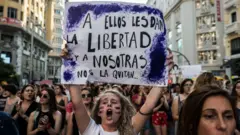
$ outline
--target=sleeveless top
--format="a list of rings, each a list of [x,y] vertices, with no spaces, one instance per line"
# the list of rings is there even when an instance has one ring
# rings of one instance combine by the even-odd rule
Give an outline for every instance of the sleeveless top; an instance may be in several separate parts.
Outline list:
[[[63,129],[65,124],[66,110],[65,108],[65,110],[59,109],[60,113],[61,111],[62,116],[62,120],[61,129]],[[65,103],[63,99],[61,99],[57,104],[61,106],[65,106]]]
[[[237,116],[236,120],[238,121],[237,124],[237,129],[240,130],[240,109],[238,108],[236,108]]]
[[[180,112],[185,100],[182,101],[180,100],[180,95],[178,95],[178,115],[179,115],[179,117],[180,117]],[[175,134],[177,134],[177,130],[178,130],[178,121],[175,121]],[[180,119],[180,118],[179,118]]]
[[[20,135],[27,135],[27,128],[28,122],[20,116],[16,119],[16,122]],[[37,103],[34,101],[33,101],[24,114],[28,117],[30,116],[30,114],[38,108],[38,103]],[[13,110],[11,115],[13,116],[17,113],[16,109],[16,105]]]
[[[73,114],[72,121],[73,125],[72,130],[72,135],[79,135],[78,127],[77,124],[74,112]]]
[[[45,116],[46,117],[47,116],[49,120],[49,124],[50,123],[52,128],[54,129],[55,125],[55,121],[53,117],[53,114],[49,112],[45,112],[39,111],[39,113],[35,121],[34,122],[34,128],[35,130],[38,126],[40,118],[44,117]],[[41,131],[36,134],[37,135],[49,135],[48,131],[46,129],[45,131]]]
[[[21,100],[19,98],[13,99],[16,101],[11,104],[9,104],[9,98],[7,98],[5,109],[5,113],[6,112],[11,115],[15,105],[17,104],[15,103],[17,103]]]

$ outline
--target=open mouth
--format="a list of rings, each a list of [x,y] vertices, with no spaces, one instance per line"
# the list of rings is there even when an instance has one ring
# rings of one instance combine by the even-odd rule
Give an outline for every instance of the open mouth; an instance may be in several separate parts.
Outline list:
[[[112,119],[112,110],[110,109],[108,109],[106,113],[107,117],[109,120]]]

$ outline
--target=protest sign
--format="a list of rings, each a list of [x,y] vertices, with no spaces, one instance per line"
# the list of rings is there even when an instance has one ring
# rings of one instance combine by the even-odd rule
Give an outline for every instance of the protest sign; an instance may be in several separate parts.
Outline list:
[[[200,65],[187,65],[183,66],[180,66],[181,71],[182,73],[182,77],[185,78],[197,78],[202,72],[202,66]]]
[[[67,3],[65,10],[65,32],[64,37],[67,42],[69,53],[69,58],[65,59],[62,66],[62,78],[61,79],[63,84],[84,84],[88,81],[93,82],[95,81],[100,82],[142,85],[150,85],[163,86],[167,85],[167,81],[168,73],[165,64],[167,55],[165,34],[166,36],[166,29],[162,13],[160,10],[144,5],[128,3],[100,2],[87,2],[83,3]]]

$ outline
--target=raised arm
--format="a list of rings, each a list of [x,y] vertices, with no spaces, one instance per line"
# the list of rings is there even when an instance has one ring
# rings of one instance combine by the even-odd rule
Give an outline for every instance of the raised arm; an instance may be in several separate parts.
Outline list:
[[[146,101],[142,107],[141,106],[140,112],[136,112],[138,113],[133,117],[132,121],[134,129],[136,133],[139,133],[143,127],[146,121],[149,119],[153,112],[153,108],[154,109],[157,102],[162,94],[162,88],[158,87],[153,87],[149,94],[148,95]]]
[[[73,113],[71,113],[68,120],[66,121],[68,121],[67,124],[67,135],[72,135],[73,133],[72,128],[73,130],[73,122],[72,121],[73,117]]]
[[[178,111],[178,96],[174,98],[172,105],[172,116],[175,121],[177,121],[179,117],[178,114],[179,116]]]
[[[83,134],[86,129],[88,126],[90,122],[90,116],[88,114],[84,104],[83,105],[81,94],[81,86],[77,85],[71,85],[70,88],[70,92],[72,100],[73,106],[75,113],[75,117],[77,122],[78,128],[81,134]]]

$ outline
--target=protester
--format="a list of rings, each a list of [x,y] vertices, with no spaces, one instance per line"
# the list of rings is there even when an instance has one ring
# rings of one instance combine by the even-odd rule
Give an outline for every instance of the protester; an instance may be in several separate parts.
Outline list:
[[[225,84],[225,88],[229,93],[230,95],[232,92],[232,85],[230,81],[226,81]]]
[[[57,110],[57,104],[54,91],[51,89],[46,89],[41,91],[40,102],[41,105],[39,109],[31,113],[29,120],[27,131],[28,135],[56,135],[60,133],[62,116],[60,112],[58,111]]]
[[[64,133],[66,132],[64,127],[66,123],[66,107],[68,103],[68,99],[66,95],[65,94],[63,86],[59,84],[56,84],[54,90],[55,90],[57,105],[58,110],[61,112],[62,116],[62,124],[61,126],[62,134],[66,134]]]
[[[100,95],[93,109],[92,119],[90,118],[84,105],[82,101],[80,87],[76,85],[70,85],[70,91],[75,111],[77,124],[79,130],[82,135],[96,135],[101,134],[118,135],[132,135],[137,134],[140,132],[146,121],[151,115],[154,107],[158,99],[160,98],[162,90],[158,88],[154,87],[149,94],[147,99],[145,103],[136,115],[134,107],[131,104],[127,98],[117,91],[110,90],[106,91]]]
[[[20,135],[27,135],[27,129],[28,121],[30,114],[38,108],[38,104],[39,103],[35,102],[35,96],[34,87],[31,85],[25,85],[21,91],[20,96],[22,101],[18,104],[16,104],[13,110],[11,115],[12,115],[15,120],[16,120],[18,128]]]
[[[201,87],[205,85],[217,84],[215,76],[211,73],[209,72],[205,72],[198,76],[197,80],[196,78],[196,83],[195,81],[194,86],[192,90],[200,89],[198,88]]]
[[[193,84],[193,80],[189,79],[185,79],[181,84],[180,88],[180,92],[179,96],[176,96],[173,101],[172,108],[172,115],[175,122],[175,132],[177,132],[177,128],[179,116],[180,111],[183,104],[186,98],[187,98],[191,91],[191,88]]]
[[[152,116],[152,123],[155,130],[156,135],[167,135],[167,112],[169,108],[167,98],[165,95],[163,95],[158,102],[156,107],[153,110],[154,114]]]
[[[7,113],[0,111],[0,134],[3,135],[19,135],[19,131],[18,130],[15,122],[8,113]]]
[[[90,89],[86,88],[83,88],[81,94],[83,103],[85,106],[87,110],[88,115],[91,116],[91,112],[93,107],[93,97],[91,93]],[[79,135],[79,133],[76,120],[75,115],[73,112],[68,120],[68,128],[67,135]]]
[[[169,85],[166,89],[165,87],[164,94],[167,100],[169,108],[167,112],[166,111],[167,115],[167,131],[168,135],[174,135],[175,133],[175,126],[174,121],[172,115],[172,105],[174,97],[172,93],[171,88]]]
[[[172,86],[174,96],[178,96],[180,93],[180,84],[178,83],[174,84]]]
[[[0,85],[0,111],[4,111],[5,106],[6,104],[7,98],[8,97],[4,96],[4,91],[5,91],[2,87],[2,85]]]
[[[189,95],[184,104],[180,115],[181,115],[178,126],[178,131],[177,135],[229,135],[233,135],[235,131],[236,127],[236,122],[237,116],[234,110],[235,110],[236,103],[232,99],[228,93],[217,86],[202,86],[204,87],[199,87]]]
[[[12,111],[14,107],[20,100],[20,98],[16,96],[17,91],[18,91],[16,86],[12,84],[8,84],[10,85],[6,85],[3,87],[5,91],[6,91],[9,96],[7,99],[6,104],[4,109],[4,113],[5,112],[11,115]]]
[[[35,84],[34,87],[36,100],[35,100],[38,104],[40,101],[41,90],[40,86],[41,85]]]
[[[235,99],[236,103],[236,111],[238,116],[240,116],[240,80],[238,81],[237,81],[233,87],[232,91],[232,95]],[[238,123],[237,127],[239,131],[240,129],[240,117],[236,117],[238,118],[236,119]]]

